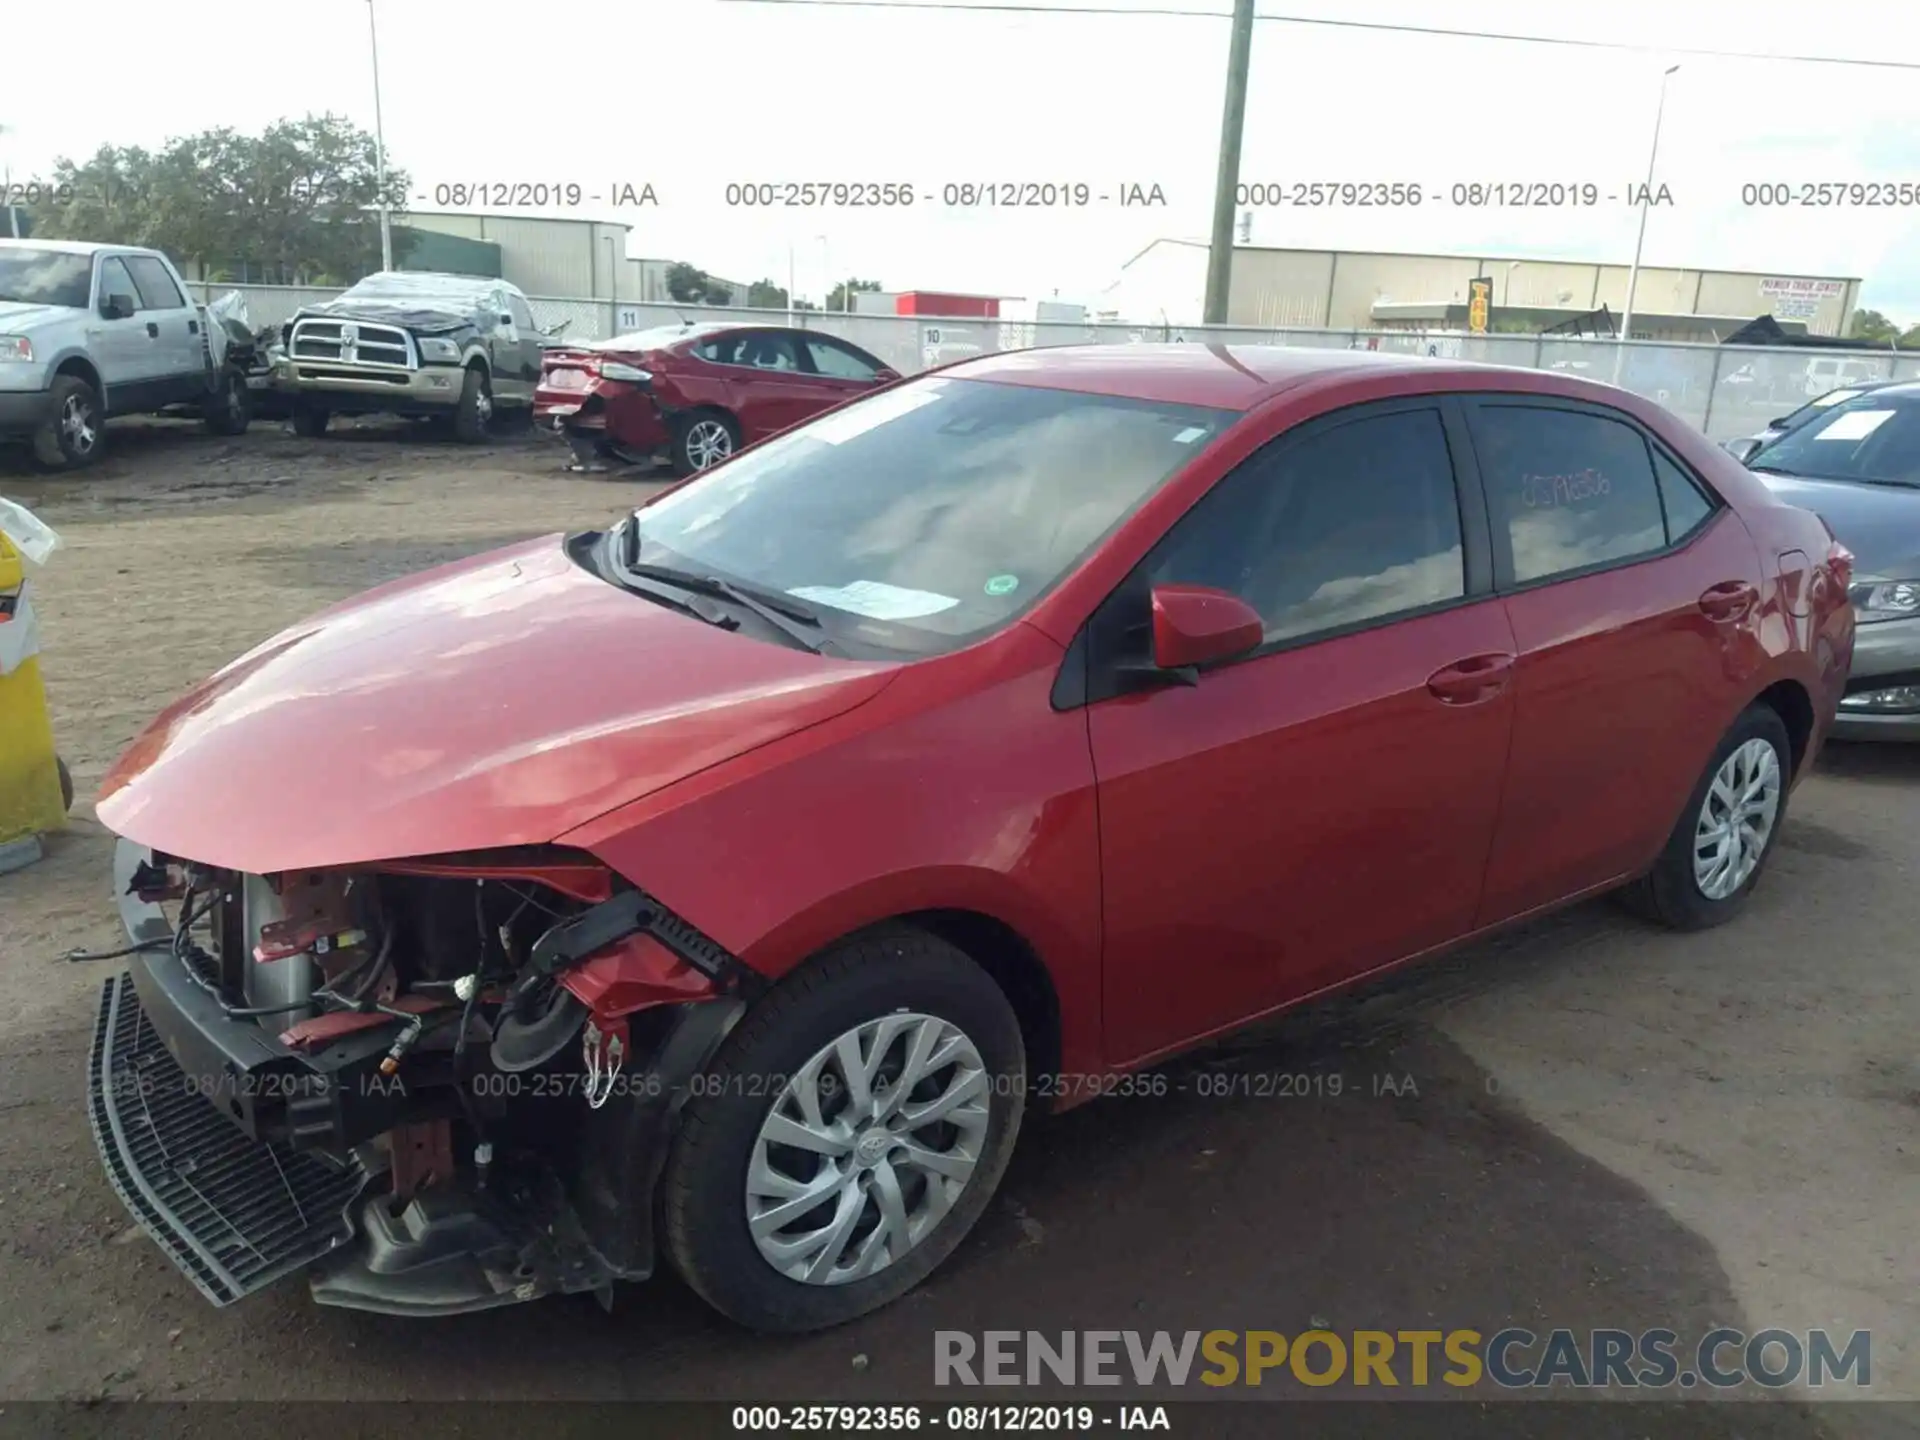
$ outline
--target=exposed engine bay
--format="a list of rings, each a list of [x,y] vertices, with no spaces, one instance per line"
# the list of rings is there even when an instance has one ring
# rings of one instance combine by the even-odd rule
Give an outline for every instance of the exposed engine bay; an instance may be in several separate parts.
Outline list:
[[[613,1280],[646,1278],[653,1266],[650,1199],[671,1121],[693,1076],[739,1016],[755,978],[717,944],[585,854],[542,848],[268,876],[238,875],[122,844],[116,867],[123,914],[138,950],[129,972],[106,983],[90,1073],[95,1134],[117,1190],[166,1251],[215,1303],[225,1304],[305,1267],[320,1302],[410,1315],[455,1313],[561,1292],[595,1291],[610,1305]]]

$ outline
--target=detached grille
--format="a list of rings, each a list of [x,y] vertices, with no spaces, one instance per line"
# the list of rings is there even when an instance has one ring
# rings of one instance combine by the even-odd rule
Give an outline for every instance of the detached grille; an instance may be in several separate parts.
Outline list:
[[[126,1206],[161,1248],[215,1306],[228,1304],[327,1254],[353,1237],[350,1207],[371,1178],[356,1165],[340,1166],[317,1156],[251,1140],[189,1082],[146,1019],[130,977],[124,973],[104,983],[89,1067],[89,1114],[109,1180]]]
[[[368,368],[407,370],[413,368],[412,344],[406,332],[396,327],[355,321],[316,318],[296,321],[290,343],[290,354],[295,361],[310,360]]]

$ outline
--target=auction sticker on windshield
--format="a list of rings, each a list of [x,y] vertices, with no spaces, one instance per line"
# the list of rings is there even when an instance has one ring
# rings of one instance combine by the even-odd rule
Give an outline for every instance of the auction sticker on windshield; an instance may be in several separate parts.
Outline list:
[[[823,604],[869,618],[883,620],[906,620],[925,617],[947,610],[959,604],[958,598],[896,586],[882,582],[863,580],[843,586],[809,586],[790,589],[788,593],[798,598]]]
[[[1882,424],[1892,417],[1893,410],[1863,410],[1839,415],[1814,437],[1815,441],[1836,440],[1858,440],[1867,437]]]

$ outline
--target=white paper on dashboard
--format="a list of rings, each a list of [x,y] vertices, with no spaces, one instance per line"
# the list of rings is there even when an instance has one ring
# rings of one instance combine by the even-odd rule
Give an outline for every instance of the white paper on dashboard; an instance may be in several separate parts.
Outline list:
[[[823,604],[870,618],[884,620],[901,620],[919,618],[947,610],[959,604],[958,598],[896,586],[882,582],[862,580],[843,586],[809,586],[790,589],[788,593],[798,598]]]
[[[1838,415],[1813,438],[1817,440],[1859,440],[1869,435],[1892,416],[1893,411],[1889,409],[1855,411]]]

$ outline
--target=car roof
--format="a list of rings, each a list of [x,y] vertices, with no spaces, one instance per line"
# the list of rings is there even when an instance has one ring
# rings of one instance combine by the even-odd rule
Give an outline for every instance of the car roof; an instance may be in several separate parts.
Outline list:
[[[0,248],[20,248],[81,255],[89,255],[108,250],[139,250],[146,247],[126,246],[102,242],[92,242],[68,240],[0,237]]]
[[[1153,343],[1050,347],[992,354],[939,368],[938,374],[1228,410],[1249,410],[1279,394],[1316,382],[1334,388],[1377,393],[1383,381],[1402,379],[1419,382],[1385,388],[1412,393],[1480,388],[1541,393],[1618,403],[1619,389],[1566,372],[1464,362],[1428,356],[1262,345]]]

